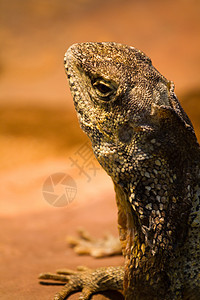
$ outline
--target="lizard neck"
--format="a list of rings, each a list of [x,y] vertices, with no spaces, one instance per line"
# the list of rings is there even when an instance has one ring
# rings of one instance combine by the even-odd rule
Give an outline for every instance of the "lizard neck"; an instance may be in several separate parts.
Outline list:
[[[119,185],[115,184],[116,198],[118,209],[118,226],[120,239],[122,247],[122,252],[125,259],[124,293],[125,293],[127,299],[136,299],[140,300],[145,299],[164,299],[163,296],[166,292],[168,279],[166,275],[163,271],[164,267],[164,261],[161,256],[155,256],[151,253],[151,249],[145,241],[145,237],[143,233],[138,230],[139,222],[137,218],[133,213],[132,208],[128,200],[127,195]],[[150,298],[147,296],[150,295]]]
[[[188,230],[188,222],[193,223],[197,222],[197,218],[194,219],[193,214],[194,207],[197,207],[200,192],[194,185],[194,178],[190,178],[188,171],[182,174],[170,169],[165,160],[148,161],[149,169],[154,170],[154,174],[147,171],[147,167],[141,170],[136,177],[134,173],[134,179],[129,182],[126,186],[118,183],[114,183],[118,210],[118,222],[120,239],[125,260],[125,270],[124,287],[127,295],[131,294],[130,299],[134,294],[135,299],[142,299],[141,290],[145,299],[167,299],[165,295],[172,297],[176,292],[178,296],[178,287],[184,280],[182,275],[180,282],[174,276],[176,269],[181,272],[188,267],[185,260],[185,267],[180,268],[180,261],[187,252],[187,247],[191,241],[194,241],[194,231]],[[182,245],[187,240],[187,245],[184,253]],[[195,253],[193,248],[192,253]]]
[[[188,228],[186,237],[182,246],[178,248],[174,256],[174,259],[169,262],[169,275],[171,279],[170,291],[176,291],[176,294],[181,296],[180,287],[183,287],[184,293],[184,299],[198,299],[200,292],[200,278],[199,273],[200,251],[200,182],[198,178],[199,183],[194,187],[194,195],[192,199],[192,204],[187,224]],[[198,177],[200,179],[200,171]]]

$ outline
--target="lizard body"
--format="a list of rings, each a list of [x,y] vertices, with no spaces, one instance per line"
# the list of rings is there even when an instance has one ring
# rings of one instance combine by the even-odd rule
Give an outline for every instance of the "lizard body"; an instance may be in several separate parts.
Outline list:
[[[118,226],[123,255],[125,259],[125,267],[117,269],[118,281],[113,271],[103,274],[109,278],[110,283],[113,279],[114,285],[106,284],[102,289],[109,288],[121,290],[123,281],[123,294],[126,300],[187,299],[196,300],[200,299],[200,234],[199,230],[200,222],[200,209],[199,205],[200,191],[200,151],[193,127],[188,117],[182,108],[174,92],[174,84],[163,76],[153,67],[150,59],[142,52],[132,47],[115,43],[84,43],[71,46],[65,55],[65,66],[78,117],[81,127],[90,138],[96,158],[112,179],[114,184],[118,209]],[[99,283],[97,290],[89,288],[90,292],[101,290]],[[63,295],[69,295],[67,290]]]

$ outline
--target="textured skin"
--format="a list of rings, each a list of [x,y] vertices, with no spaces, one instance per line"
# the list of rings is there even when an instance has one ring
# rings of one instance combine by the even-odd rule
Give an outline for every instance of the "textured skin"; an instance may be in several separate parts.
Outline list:
[[[161,299],[165,300],[172,299],[200,299],[200,233],[199,229],[200,221],[199,199],[200,195],[200,149],[191,122],[181,106],[174,93],[174,84],[161,75],[152,65],[151,60],[142,52],[132,47],[114,43],[84,43],[71,46],[65,55],[65,67],[79,120],[81,127],[90,138],[96,158],[112,179],[115,187],[118,210],[118,226],[123,255],[125,259],[125,270],[122,274],[124,299]],[[121,289],[115,284],[112,288]],[[113,283],[116,276],[113,274]],[[111,275],[108,271],[109,281]]]
[[[124,267],[117,267],[99,268],[95,270],[87,269],[89,268],[79,267],[79,273],[71,270],[61,270],[57,271],[57,274],[46,273],[40,275],[39,279],[46,280],[55,280],[67,283],[61,291],[55,295],[54,300],[62,300],[68,298],[66,297],[75,292],[82,291],[81,295],[79,299],[83,300],[87,300],[94,293],[105,291],[109,289],[114,290],[122,291],[123,287]]]

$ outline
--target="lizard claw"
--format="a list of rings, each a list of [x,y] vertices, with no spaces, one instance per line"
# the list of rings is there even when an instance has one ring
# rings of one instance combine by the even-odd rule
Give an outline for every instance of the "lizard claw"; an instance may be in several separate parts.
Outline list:
[[[103,238],[96,239],[91,237],[89,233],[83,229],[79,229],[78,232],[79,236],[78,238],[69,236],[67,238],[68,243],[73,247],[75,252],[80,255],[87,255],[85,254],[91,255],[91,256],[96,258],[105,257],[113,255],[120,255],[121,253],[121,245],[118,238],[116,238],[110,234],[105,235]]]
[[[77,292],[82,292],[78,300],[86,300],[90,299],[91,295],[98,292],[109,290],[115,290],[119,291],[123,289],[123,281],[124,271],[123,267],[117,267],[99,268],[95,270],[90,269],[85,267],[78,267],[79,271],[74,271],[69,269],[59,270],[56,274],[48,273],[44,273],[39,276],[39,279],[45,280],[49,280],[60,281],[65,284],[62,290],[55,295],[54,300],[63,300],[67,298],[71,294]]]
[[[54,296],[54,300],[62,300],[66,299],[66,297],[72,293],[71,288],[70,288],[66,286],[63,289]],[[90,299],[91,296],[93,292],[87,288],[83,288],[81,295],[79,296],[79,300],[86,300]]]

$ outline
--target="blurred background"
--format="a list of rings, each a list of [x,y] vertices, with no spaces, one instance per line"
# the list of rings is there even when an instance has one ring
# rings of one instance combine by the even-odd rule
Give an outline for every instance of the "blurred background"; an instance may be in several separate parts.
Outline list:
[[[170,0],[166,1],[150,0],[28,0],[6,1],[0,0],[0,116],[1,120],[0,133],[0,184],[1,195],[0,206],[0,220],[2,231],[0,235],[1,284],[0,299],[13,299],[13,295],[19,299],[51,299],[54,293],[60,287],[44,287],[37,284],[37,274],[43,271],[51,271],[66,266],[74,267],[78,264],[87,264],[91,267],[122,262],[121,258],[112,258],[96,261],[87,257],[77,257],[65,242],[65,235],[76,234],[76,227],[83,226],[93,234],[100,236],[107,230],[117,235],[115,199],[111,181],[94,159],[89,148],[89,161],[96,171],[90,171],[88,176],[77,165],[72,163],[83,145],[88,145],[86,137],[79,128],[63,65],[63,57],[68,47],[74,43],[89,41],[114,41],[134,46],[145,52],[152,60],[154,65],[166,78],[174,81],[178,98],[191,119],[195,128],[198,139],[200,138],[200,26],[200,2],[196,0]],[[75,180],[77,188],[76,196],[70,204],[58,208],[46,201],[43,194],[43,185],[49,176],[56,173],[69,174]]]

